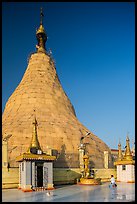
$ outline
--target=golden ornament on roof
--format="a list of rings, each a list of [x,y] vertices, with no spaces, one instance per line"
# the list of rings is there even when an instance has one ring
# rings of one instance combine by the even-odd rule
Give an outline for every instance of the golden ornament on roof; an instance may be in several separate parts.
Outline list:
[[[41,24],[36,33],[36,35],[42,33],[46,34],[45,31],[44,26],[43,28],[43,24],[42,26]]]

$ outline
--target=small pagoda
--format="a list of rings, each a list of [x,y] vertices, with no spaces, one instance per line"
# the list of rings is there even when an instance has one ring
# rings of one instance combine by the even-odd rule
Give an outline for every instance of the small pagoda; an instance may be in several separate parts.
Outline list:
[[[90,173],[90,170],[88,166],[89,164],[89,157],[86,153],[83,157],[84,163],[84,171],[82,177],[80,178],[80,182],[77,184],[82,185],[100,185],[101,183],[100,179],[95,179],[93,175],[91,177]]]
[[[20,189],[25,192],[36,190],[45,189],[50,189],[50,190],[54,189],[53,184],[53,162],[56,158],[55,156],[49,155],[43,152],[41,148],[38,140],[37,131],[37,121],[35,116],[33,123],[33,130],[31,143],[27,151],[28,152],[23,153],[23,154],[16,157],[16,161],[19,162],[19,185],[18,189]]]
[[[121,145],[119,142],[118,147],[118,157],[117,161],[114,162],[114,166],[115,164],[117,168],[117,182],[123,182],[134,183],[135,181],[135,160],[133,160],[133,158],[130,148],[129,139],[128,135],[126,141],[126,146],[125,146],[126,148],[124,156],[122,154]]]
[[[89,131],[85,136],[81,137],[80,144],[80,146],[78,148],[79,152],[80,164],[80,168],[82,176],[80,179],[80,181],[76,184],[81,185],[99,185],[101,184],[101,180],[99,179],[95,179],[94,177],[96,176],[92,173],[91,172],[93,172],[93,170],[91,171],[91,168],[89,168],[89,159],[88,152],[86,150],[86,143],[83,143],[83,139],[89,135],[90,133]]]

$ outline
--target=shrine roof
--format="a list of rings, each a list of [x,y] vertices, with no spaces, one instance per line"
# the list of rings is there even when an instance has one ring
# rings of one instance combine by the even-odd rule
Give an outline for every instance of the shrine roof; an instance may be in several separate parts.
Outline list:
[[[43,154],[45,153],[41,154],[37,154],[27,153],[23,153],[23,154],[16,157],[16,161],[21,162],[19,161],[28,160],[39,160],[43,161],[41,160],[48,161],[52,161],[56,159],[56,157],[51,155]]]
[[[115,165],[131,165],[129,164],[135,165],[135,160],[117,160],[119,161],[115,161],[114,164]]]

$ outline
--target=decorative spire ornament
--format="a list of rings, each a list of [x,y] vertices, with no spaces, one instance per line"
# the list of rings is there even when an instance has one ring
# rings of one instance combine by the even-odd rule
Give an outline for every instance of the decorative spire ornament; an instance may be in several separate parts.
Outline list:
[[[42,152],[42,150],[39,143],[37,133],[37,128],[38,124],[36,118],[36,116],[34,116],[34,120],[32,124],[33,124],[33,125],[32,140],[29,148],[27,152],[32,153],[37,153],[37,150],[41,150]],[[35,113],[35,110],[34,111]]]
[[[45,44],[47,40],[47,36],[43,26],[43,19],[44,15],[41,7],[40,18],[40,27],[39,27],[37,31],[36,29],[36,35],[38,43],[38,45],[36,45],[37,51],[38,52],[46,53]]]
[[[40,16],[40,25],[43,25],[43,19],[44,15],[41,7]]]
[[[129,139],[128,134],[127,136],[126,143],[126,147],[124,159],[128,160],[132,160],[132,156],[130,148]]]
[[[123,157],[121,147],[121,143],[119,141],[118,148],[118,160],[122,160]]]

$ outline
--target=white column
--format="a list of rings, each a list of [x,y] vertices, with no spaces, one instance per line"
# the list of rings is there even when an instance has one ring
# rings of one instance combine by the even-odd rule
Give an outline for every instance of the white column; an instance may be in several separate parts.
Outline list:
[[[31,162],[32,170],[32,185],[35,189],[36,186],[35,179],[35,173],[36,175],[35,168],[35,162],[33,161]]]
[[[8,142],[6,141],[2,141],[2,167],[8,168],[6,167],[8,167]]]
[[[31,162],[27,161],[23,161],[22,164],[22,165],[21,169],[22,167],[21,171],[22,177],[21,175],[22,183],[21,187],[23,191],[32,191],[31,178]]]
[[[21,162],[19,162],[19,185],[18,187],[20,190],[22,181],[21,178]]]
[[[46,182],[47,180],[47,183],[44,183],[44,186],[47,185],[47,188],[50,189],[54,188],[53,185],[53,163],[51,162],[45,162],[43,166],[43,177],[47,176],[47,178],[44,178],[43,181]],[[45,171],[46,168],[46,173]],[[48,175],[45,175],[46,174]]]
[[[84,154],[84,149],[81,145],[78,150],[79,150],[79,156],[80,168],[81,172],[84,171],[84,162],[83,158]]]
[[[107,169],[108,169],[109,159],[108,151],[104,151],[104,168]]]

